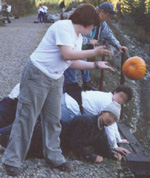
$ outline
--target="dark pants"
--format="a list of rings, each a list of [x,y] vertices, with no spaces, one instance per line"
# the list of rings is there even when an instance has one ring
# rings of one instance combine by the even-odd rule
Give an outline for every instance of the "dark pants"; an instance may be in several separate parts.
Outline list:
[[[27,156],[28,157],[36,157],[41,158],[45,157],[43,155],[43,147],[42,134],[42,130],[40,120],[39,120],[36,125],[34,130],[30,146]],[[12,125],[9,125],[5,127],[0,129],[0,135],[1,133],[0,140],[0,145],[1,145],[6,148],[8,143],[9,137],[11,132],[12,126],[14,124],[10,124]]]
[[[44,12],[41,12],[40,10],[40,22],[42,23],[43,22],[44,24]]]
[[[11,124],[14,122],[16,113],[17,101],[18,101],[17,99],[13,100],[8,97],[4,98],[4,99],[0,101],[0,128],[2,128]]]

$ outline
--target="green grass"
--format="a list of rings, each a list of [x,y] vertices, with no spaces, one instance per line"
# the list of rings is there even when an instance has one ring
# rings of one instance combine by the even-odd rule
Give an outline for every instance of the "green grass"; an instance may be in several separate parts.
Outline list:
[[[0,23],[0,27],[2,27],[6,26],[1,20]]]

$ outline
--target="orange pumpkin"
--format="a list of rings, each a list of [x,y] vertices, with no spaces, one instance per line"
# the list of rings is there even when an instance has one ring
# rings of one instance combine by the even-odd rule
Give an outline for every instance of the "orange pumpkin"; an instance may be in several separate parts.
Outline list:
[[[136,80],[140,79],[145,75],[146,71],[146,65],[145,61],[141,58],[137,56],[133,57],[132,57],[125,61],[122,67],[122,70],[125,76],[127,76],[129,79]]]

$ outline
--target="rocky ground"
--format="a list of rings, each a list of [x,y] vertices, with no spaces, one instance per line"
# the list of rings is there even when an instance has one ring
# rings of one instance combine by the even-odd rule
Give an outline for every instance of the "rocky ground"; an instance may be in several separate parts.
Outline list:
[[[0,27],[0,42],[1,46],[0,51],[0,96],[1,98],[7,95],[15,85],[16,83],[20,82],[21,72],[25,63],[28,59],[30,55],[39,43],[50,24],[34,24],[33,22],[38,17],[35,15],[31,15],[33,16],[24,17],[17,20],[13,20],[11,24],[8,24],[4,27]],[[34,158],[25,160],[21,168],[21,173],[20,178],[118,178],[133,177],[133,175],[128,172],[125,168],[121,166],[120,162],[105,159],[102,164],[94,164],[76,160],[76,158],[71,155],[67,155],[67,159],[73,166],[75,170],[71,173],[64,173],[50,167],[51,166],[47,165],[43,159],[38,159]],[[0,163],[0,178],[7,178],[3,169],[2,165]],[[0,155],[0,161],[3,153],[3,148],[1,148]],[[119,74],[119,69],[116,73]],[[109,89],[113,87],[112,86],[107,88]],[[113,73],[112,76],[116,77]]]

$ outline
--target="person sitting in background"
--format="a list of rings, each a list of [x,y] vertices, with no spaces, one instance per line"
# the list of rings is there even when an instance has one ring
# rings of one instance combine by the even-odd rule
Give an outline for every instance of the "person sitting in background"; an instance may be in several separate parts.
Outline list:
[[[118,103],[114,102],[110,104],[105,108],[103,110],[100,114],[95,116],[91,115],[86,115],[78,116],[74,118],[69,122],[68,123],[61,121],[62,129],[60,136],[61,144],[61,146],[63,153],[67,153],[71,151],[80,159],[85,160],[91,162],[99,163],[103,161],[103,157],[121,160],[121,157],[122,158],[120,154],[113,151],[110,147],[105,131],[104,126],[108,126],[115,122],[119,120],[121,107]],[[28,152],[28,156],[37,157],[43,157],[43,147],[41,122],[39,121],[38,121],[35,127],[31,142],[30,148]],[[12,125],[7,126],[7,127],[0,129],[0,145],[6,148],[11,131]],[[92,153],[86,150],[88,146],[92,146],[92,147],[94,151],[97,155],[96,156]]]
[[[61,121],[65,123],[69,122],[70,121],[76,116],[82,115],[81,114],[81,106],[82,104],[82,110],[83,108],[82,114],[86,114],[99,115],[105,107],[111,103],[112,101],[116,101],[120,104],[124,104],[131,100],[133,93],[131,88],[125,85],[120,85],[122,86],[119,86],[111,92],[89,91],[84,91],[80,92],[78,88],[71,88],[71,90],[76,96],[74,97],[70,92],[70,96],[68,93],[63,94],[62,100],[61,115]],[[8,96],[3,99],[0,103],[0,128],[2,128],[11,124],[14,122],[16,112],[16,108],[18,100],[17,98],[20,92],[20,84],[18,83],[12,90]],[[108,139],[112,149],[114,149],[114,150],[122,153],[129,154],[129,151],[121,147],[120,146],[119,148],[117,143],[128,143],[128,141],[124,139],[121,139],[118,129],[117,124],[115,123],[110,126],[105,128]],[[82,98],[81,104],[78,100],[77,97]]]
[[[121,46],[120,42],[118,41],[114,35],[106,22],[107,21],[114,15],[117,13],[115,12],[112,4],[107,2],[103,2],[105,3],[100,4],[98,8],[97,7],[97,11],[99,14],[99,23],[90,33],[86,34],[83,35],[83,38],[82,49],[86,50],[88,49],[92,49],[100,43],[102,43],[103,40],[107,42],[106,43],[111,45],[115,47],[121,52],[122,52],[123,48],[127,53],[128,49],[128,48],[124,46]],[[69,68],[64,72],[65,79],[64,82],[64,93],[66,90],[66,85],[69,84],[71,85],[77,82],[76,79],[76,74],[77,70]],[[94,90],[96,89],[92,87],[90,83],[90,78],[89,71],[87,70],[82,70],[81,73],[82,73],[83,85],[83,90]]]

